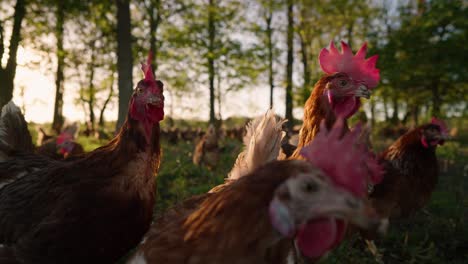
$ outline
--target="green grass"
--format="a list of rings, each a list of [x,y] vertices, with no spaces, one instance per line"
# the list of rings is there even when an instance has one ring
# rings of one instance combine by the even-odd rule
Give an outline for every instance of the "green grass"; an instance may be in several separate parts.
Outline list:
[[[220,158],[219,165],[215,170],[208,170],[207,168],[197,166],[192,163],[192,152],[195,146],[190,142],[181,142],[177,145],[171,145],[164,141],[162,142],[163,156],[160,171],[157,178],[158,188],[158,197],[156,210],[157,214],[161,213],[168,207],[191,196],[209,191],[211,188],[224,182],[224,179],[234,163],[237,156],[231,153],[239,153],[241,146],[238,142],[232,140],[228,140],[221,145],[223,150]]]

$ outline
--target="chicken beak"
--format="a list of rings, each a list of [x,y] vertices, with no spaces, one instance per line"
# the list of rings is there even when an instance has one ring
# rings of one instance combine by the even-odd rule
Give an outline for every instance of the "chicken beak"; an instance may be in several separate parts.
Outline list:
[[[441,134],[440,139],[446,141],[454,140],[454,139],[451,135],[447,134]]]
[[[384,234],[388,226],[388,219],[381,219],[370,205],[360,198],[341,188],[326,184],[319,187],[322,188],[315,193],[313,198],[304,200],[300,206],[291,208],[288,204],[290,200],[287,193],[287,189],[280,189],[270,204],[269,209],[270,220],[274,228],[284,237],[290,237],[294,235],[298,227],[316,219],[329,218],[341,219],[349,222],[365,230]]]
[[[269,209],[269,213],[271,222],[273,226],[282,236],[287,237],[291,237],[296,231],[296,226],[294,217],[291,213],[289,209],[282,201],[275,197],[270,204]]]
[[[355,93],[355,97],[363,97],[370,100],[371,92],[365,85],[359,85],[359,86]]]
[[[158,107],[162,107],[162,102],[163,102],[160,97],[156,95],[150,94],[147,99],[147,104],[152,105]]]
[[[376,231],[379,233],[384,234],[388,226],[388,219],[381,219],[370,205],[361,199],[342,189],[331,186],[327,186],[328,190],[324,190],[320,199],[317,201],[316,206],[310,207],[311,215],[315,215],[315,217],[332,217],[348,221],[357,226],[367,230]]]

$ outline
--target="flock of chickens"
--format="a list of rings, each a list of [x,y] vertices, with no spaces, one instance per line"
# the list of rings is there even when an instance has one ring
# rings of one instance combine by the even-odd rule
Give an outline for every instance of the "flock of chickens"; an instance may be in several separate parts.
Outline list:
[[[380,155],[374,154],[367,137],[369,130],[358,125],[350,130],[345,120],[354,115],[361,105],[360,97],[369,98],[371,89],[377,86],[380,76],[376,67],[377,55],[366,59],[365,43],[354,56],[348,44],[342,42],[341,52],[331,43],[329,49],[323,49],[319,56],[320,65],[325,74],[317,83],[305,105],[304,118],[298,145],[290,157],[286,157],[280,146],[286,133],[281,129],[285,120],[278,120],[271,110],[248,125],[244,139],[245,149],[239,155],[224,184],[215,187],[207,193],[190,198],[170,209],[158,219],[153,219],[156,177],[160,165],[161,155],[159,122],[164,118],[163,83],[154,78],[149,61],[141,66],[145,77],[138,82],[130,101],[127,119],[118,133],[109,143],[88,153],[73,153],[68,134],[53,140],[57,150],[67,158],[59,159],[46,155],[34,146],[21,111],[11,102],[2,108],[0,122],[0,263],[114,263],[126,256],[136,247],[126,261],[130,264],[159,263],[247,263],[313,263],[325,256],[352,233],[358,231],[368,240],[387,230],[388,218],[405,217],[427,204],[437,182],[438,170],[435,149],[448,138],[447,128],[442,121],[435,119],[406,133]]]

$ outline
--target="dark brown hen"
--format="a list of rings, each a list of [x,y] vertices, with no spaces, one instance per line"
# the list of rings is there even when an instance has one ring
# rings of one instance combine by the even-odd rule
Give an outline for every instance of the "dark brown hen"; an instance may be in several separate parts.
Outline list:
[[[385,151],[380,155],[379,160],[385,170],[383,181],[375,186],[370,195],[370,199],[376,211],[381,215],[387,217],[406,217],[413,213],[424,206],[428,203],[437,183],[439,171],[436,153],[436,146],[443,144],[448,137],[448,131],[444,123],[434,118],[431,123],[423,125],[411,130],[402,136]]]
[[[152,218],[154,199],[154,177],[158,169],[160,160],[159,123],[163,118],[163,83],[155,80],[148,64],[142,66],[146,77],[139,82],[131,98],[128,116],[119,133],[110,143],[82,156],[76,157],[66,161],[57,161],[34,154],[19,154],[13,150],[9,150],[10,158],[0,164],[0,193],[0,242],[7,253],[21,263],[114,263],[136,245],[148,228]]]

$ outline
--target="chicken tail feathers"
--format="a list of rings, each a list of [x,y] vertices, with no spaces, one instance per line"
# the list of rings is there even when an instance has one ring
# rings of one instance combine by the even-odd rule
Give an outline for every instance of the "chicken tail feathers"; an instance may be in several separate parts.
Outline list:
[[[12,152],[22,152],[29,153],[33,151],[34,147],[31,136],[28,129],[27,124],[21,111],[11,100],[9,103],[4,106],[1,111],[0,122],[0,162],[10,156]]]
[[[243,139],[245,148],[238,156],[234,166],[229,174],[228,179],[233,180],[237,179],[251,172],[260,166],[270,161],[278,159],[282,140],[286,133],[282,129],[282,125],[287,121],[283,119],[279,119],[275,116],[274,111],[270,109],[262,116],[255,119],[248,124],[246,128],[246,134]]]

